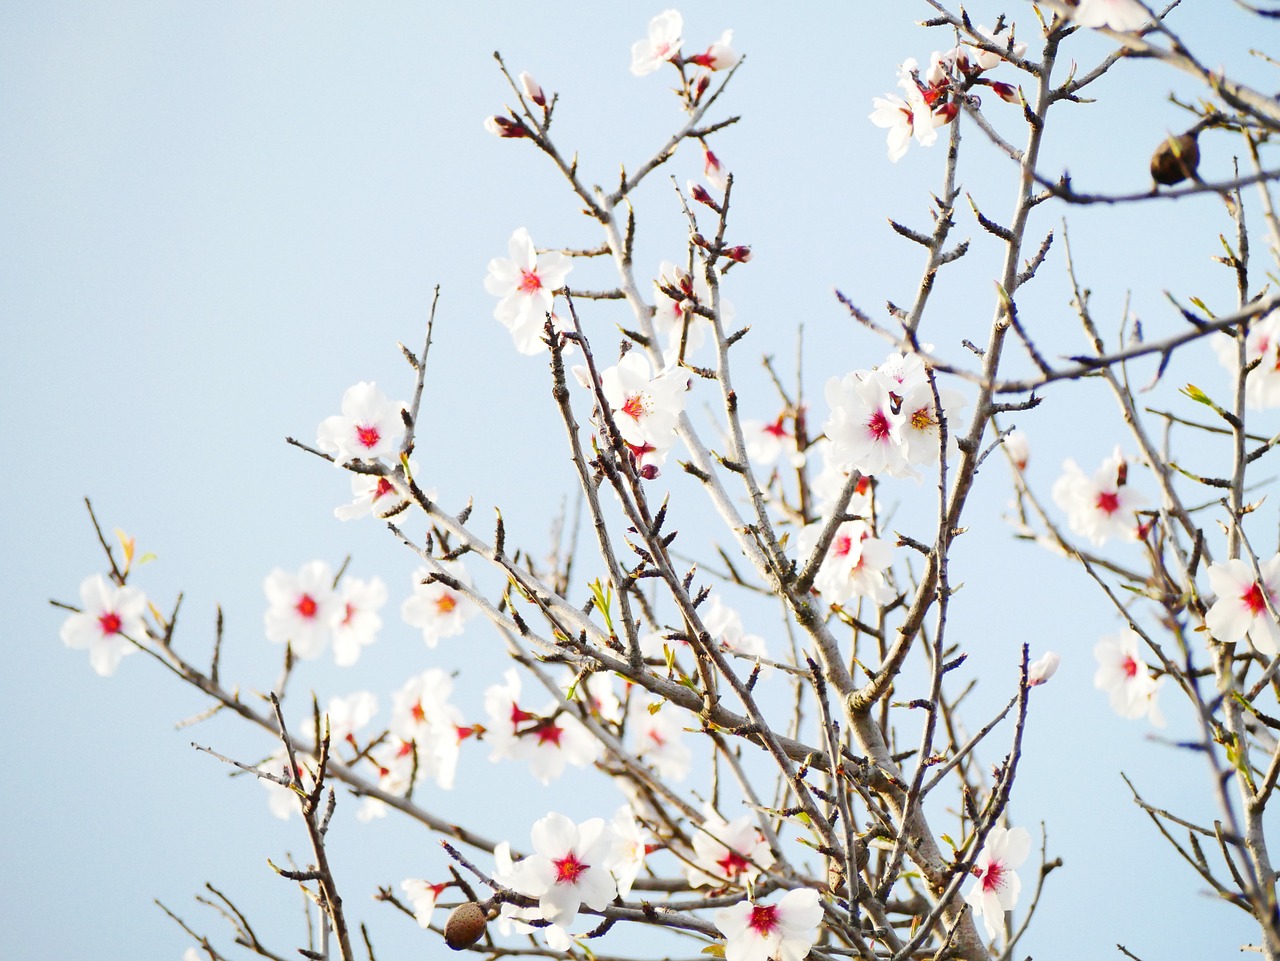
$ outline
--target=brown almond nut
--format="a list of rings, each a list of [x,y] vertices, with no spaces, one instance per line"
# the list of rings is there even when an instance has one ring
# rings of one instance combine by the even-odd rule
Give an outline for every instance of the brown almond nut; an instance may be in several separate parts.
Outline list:
[[[486,931],[487,917],[485,910],[478,904],[473,902],[466,902],[455,908],[447,918],[444,928],[444,935],[447,945],[454,950],[462,950],[476,944]]]

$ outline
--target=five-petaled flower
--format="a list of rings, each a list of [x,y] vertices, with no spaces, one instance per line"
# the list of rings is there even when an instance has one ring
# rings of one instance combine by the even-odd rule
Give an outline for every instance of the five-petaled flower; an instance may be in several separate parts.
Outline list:
[[[1100,546],[1113,536],[1132,541],[1140,539],[1142,530],[1135,512],[1145,502],[1145,498],[1128,484],[1128,463],[1118,447],[1091,477],[1085,475],[1074,460],[1069,459],[1063,464],[1064,473],[1054,484],[1051,491],[1054,502],[1068,514],[1068,524],[1072,531],[1087,538],[1095,545]]]
[[[601,390],[610,407],[614,422],[624,442],[634,450],[655,452],[658,462],[674,444],[679,417],[683,411],[690,382],[689,372],[678,368],[667,368],[654,375],[646,357],[640,351],[630,351],[614,366],[601,372]]]
[[[1255,574],[1251,565],[1243,559],[1233,558],[1223,563],[1211,564],[1208,569],[1209,581],[1217,599],[1205,614],[1205,623],[1214,638],[1223,643],[1235,643],[1246,638],[1257,651],[1271,658],[1280,653],[1280,628],[1268,605],[1274,610],[1280,609],[1280,553],[1259,565],[1260,580]]]
[[[402,619],[408,624],[421,630],[424,642],[431,648],[435,648],[440,639],[456,636],[464,630],[465,622],[476,613],[476,609],[460,590],[441,579],[437,579],[432,571],[424,567],[414,571],[412,595],[404,601],[401,608]],[[465,567],[458,561],[441,561],[444,576],[461,586],[470,586],[471,582]]]
[[[61,624],[60,637],[69,648],[89,651],[91,664],[95,672],[104,677],[113,674],[122,657],[138,650],[130,639],[142,640],[147,632],[144,620],[147,604],[144,594],[134,587],[115,586],[99,573],[85,579],[80,586],[81,611],[71,615]]]
[[[789,891],[772,905],[745,900],[715,913],[715,926],[727,937],[723,956],[730,961],[803,961],[816,941],[823,912],[817,891],[811,888],[798,888]]]
[[[295,575],[276,567],[264,580],[264,589],[268,602],[264,622],[267,639],[276,643],[289,643],[295,656],[307,659],[317,657],[328,643],[336,611],[332,569],[325,562],[317,560],[306,563]]]
[[[983,847],[972,869],[975,880],[965,895],[965,899],[974,911],[975,916],[982,919],[989,938],[995,938],[1005,913],[1015,906],[1022,887],[1015,869],[1025,861],[1030,849],[1030,834],[1020,826],[1009,829],[994,826],[988,833]]]
[[[495,258],[490,261],[484,285],[487,292],[500,298],[493,316],[510,331],[517,351],[530,356],[546,349],[543,336],[548,315],[552,315],[553,327],[564,329],[551,312],[555,294],[563,285],[573,265],[567,255],[551,250],[538,255],[527,229],[522,227],[516,230],[509,239],[508,258]]]
[[[735,885],[740,886],[754,879],[762,869],[770,867],[775,861],[767,841],[756,825],[753,814],[745,814],[728,823],[712,808],[707,805],[701,827],[694,836],[694,857],[687,870],[688,881],[693,887]]]
[[[324,452],[333,454],[335,464],[340,467],[348,461],[370,461],[380,458],[395,458],[403,428],[401,412],[405,405],[399,402],[393,403],[371,382],[360,382],[348,389],[344,394],[341,407],[342,413],[325,419],[318,427],[317,447]]]
[[[577,824],[563,815],[552,812],[533,825],[531,838],[535,853],[515,864],[513,886],[521,893],[538,899],[542,918],[562,926],[570,924],[583,904],[593,910],[601,910],[615,897],[617,889],[610,867],[610,854],[615,842],[612,830],[599,817]]]

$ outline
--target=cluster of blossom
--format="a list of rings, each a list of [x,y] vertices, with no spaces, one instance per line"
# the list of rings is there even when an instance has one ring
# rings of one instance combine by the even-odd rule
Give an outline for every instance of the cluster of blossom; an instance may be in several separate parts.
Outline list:
[[[677,10],[669,9],[654,17],[649,23],[646,37],[632,45],[631,73],[639,77],[655,72],[667,61],[679,67],[686,64],[693,65],[709,72],[730,68],[738,63],[740,56],[732,47],[732,30],[725,30],[719,40],[711,44],[704,52],[683,58],[680,53],[683,42],[683,17]],[[693,87],[704,90],[709,82],[704,73],[693,82]]]
[[[1002,100],[1015,103],[1021,98],[1018,90],[1006,82],[992,80],[983,75],[1008,57],[1022,59],[1027,45],[1014,41],[1012,28],[995,31],[979,24],[976,31],[993,50],[965,43],[945,52],[933,52],[928,70],[921,74],[919,63],[913,58],[904,61],[899,68],[898,85],[904,91],[905,99],[892,94],[874,98],[874,109],[868,118],[877,126],[888,129],[888,157],[895,162],[904,155],[913,136],[922,147],[932,145],[937,139],[936,129],[949,123],[955,118],[969,89],[977,85],[989,86]]]
[[[318,657],[332,640],[335,661],[340,667],[356,664],[362,648],[374,642],[383,622],[378,612],[387,600],[386,585],[377,576],[367,581],[346,576],[335,588],[333,571],[325,561],[316,560],[307,563],[295,574],[276,567],[264,580],[264,590],[268,603],[264,618],[265,633],[269,641],[288,644],[296,656],[306,659]]]
[[[1147,499],[1128,484],[1129,467],[1128,462],[1117,446],[1112,456],[1106,459],[1092,477],[1087,476],[1073,459],[1064,461],[1064,474],[1055,481],[1051,492],[1054,502],[1067,513],[1070,530],[1090,540],[1096,546],[1100,546],[1113,537],[1130,541],[1142,540],[1148,532],[1148,525],[1141,521],[1136,512]]]
[[[553,700],[536,712],[520,707],[521,678],[513,667],[504,672],[504,683],[490,686],[485,692],[484,705],[489,722],[486,728],[486,738],[491,746],[490,759],[494,761],[505,759],[527,762],[534,777],[545,785],[560,776],[567,765],[583,768],[591,766],[600,755],[602,748],[600,743],[571,712]]]
[[[956,390],[936,388],[942,411],[935,402],[934,385],[919,355],[893,353],[880,365],[870,370],[859,370],[828,380],[824,393],[831,412],[823,431],[832,444],[830,457],[838,466],[865,474],[920,478],[917,468],[938,462],[942,421],[954,415],[965,400]]]
[[[1245,398],[1247,406],[1253,409],[1264,409],[1280,406],[1280,313],[1272,313],[1250,325],[1245,338],[1245,365],[1248,370],[1245,383]],[[1213,337],[1212,344],[1221,364],[1234,374],[1240,369],[1237,339],[1224,334]]]

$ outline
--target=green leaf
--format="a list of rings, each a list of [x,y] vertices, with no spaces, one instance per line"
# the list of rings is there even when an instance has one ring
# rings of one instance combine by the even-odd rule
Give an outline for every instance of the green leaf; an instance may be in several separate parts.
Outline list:
[[[1211,407],[1215,406],[1209,397],[1195,385],[1189,383],[1180,391],[1186,396],[1194,401]]]

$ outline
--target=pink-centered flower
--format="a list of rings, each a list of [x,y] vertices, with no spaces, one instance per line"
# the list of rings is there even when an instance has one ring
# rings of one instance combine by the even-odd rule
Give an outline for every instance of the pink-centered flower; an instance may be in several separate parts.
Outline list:
[[[1088,27],[1106,27],[1119,31],[1131,31],[1138,30],[1152,20],[1150,12],[1136,0],[1081,0],[1073,13],[1076,23]]]
[[[543,919],[563,926],[572,923],[583,903],[592,910],[601,910],[615,898],[617,887],[610,868],[610,855],[615,839],[603,820],[596,817],[578,825],[563,815],[552,812],[534,824],[530,834],[535,853],[514,865],[517,891],[538,900]]]
[[[616,365],[601,372],[601,388],[623,440],[633,448],[649,447],[663,454],[674,445],[680,415],[683,411],[690,383],[690,374],[682,369],[670,368],[654,374],[647,358],[640,351],[630,351]]]
[[[709,805],[704,811],[704,818],[693,838],[694,856],[687,870],[688,882],[695,887],[709,886],[714,888],[745,885],[759,875],[760,870],[772,866],[774,858],[767,841],[756,825],[754,815],[745,814],[728,823]]]
[[[512,668],[505,671],[503,684],[490,686],[485,692],[484,703],[487,716],[486,740],[491,746],[490,760],[510,759],[529,762],[531,774],[544,785],[563,775],[566,766],[589,767],[599,756],[603,747],[571,712],[557,710],[558,704],[553,702],[536,711],[527,709],[521,702],[521,686],[519,674]]]
[[[808,955],[817,938],[823,914],[818,892],[811,888],[797,888],[787,892],[776,903],[768,904],[744,900],[733,906],[718,910],[715,915],[715,925],[725,936],[724,958],[728,961],[799,961]]]
[[[530,356],[546,349],[543,337],[547,316],[552,313],[555,292],[563,286],[573,264],[568,257],[552,250],[538,255],[527,229],[522,227],[516,230],[510,238],[507,258],[496,258],[490,261],[484,284],[487,293],[500,298],[493,316],[510,331],[517,351]],[[563,321],[557,325],[553,320],[553,328],[564,329]]]
[[[1158,706],[1157,697],[1163,679],[1156,680],[1140,656],[1141,637],[1130,627],[1118,633],[1101,638],[1093,650],[1098,666],[1093,685],[1108,694],[1111,708],[1123,718],[1134,719],[1147,715],[1154,726],[1163,728],[1164,720]]]
[[[1063,464],[1064,473],[1053,485],[1052,496],[1055,503],[1067,513],[1069,527],[1075,533],[1088,538],[1095,545],[1100,546],[1112,537],[1132,541],[1140,539],[1141,529],[1136,512],[1147,500],[1128,483],[1129,465],[1118,447],[1091,477],[1084,474],[1074,460],[1069,459]]]
[[[654,17],[649,23],[646,38],[634,43],[632,47],[632,59],[630,69],[633,75],[642,76],[655,72],[666,62],[678,55],[682,41],[683,19],[678,11],[669,9]]]
[[[1280,553],[1259,565],[1261,578],[1256,577],[1252,567],[1247,561],[1237,558],[1208,566],[1208,578],[1217,599],[1206,613],[1205,623],[1213,637],[1220,642],[1235,643],[1246,638],[1259,653],[1272,657],[1280,653],[1280,629],[1267,606],[1269,600],[1273,609],[1280,610]]]
[[[408,500],[387,477],[353,472],[350,479],[352,495],[352,501],[335,508],[334,515],[340,520],[345,521],[371,516],[384,519],[397,515],[408,507]],[[411,476],[418,476],[419,469],[416,459],[409,458],[409,471]],[[436,495],[434,489],[425,489],[428,498],[434,500]]]
[[[726,69],[735,65],[740,61],[741,55],[732,48],[732,29],[724,30],[719,40],[711,44],[704,53],[698,54],[688,58],[689,62],[713,71]]]
[[[875,537],[872,528],[864,521],[845,521],[838,527],[814,580],[814,586],[829,604],[843,604],[863,596],[874,604],[886,604],[893,600],[895,592],[885,577],[893,562],[893,548],[889,543]],[[805,561],[817,545],[823,524],[816,523],[804,527],[799,536],[799,555]]]
[[[317,433],[317,445],[320,450],[334,455],[334,463],[340,467],[348,461],[370,461],[381,458],[395,459],[404,427],[400,411],[406,406],[400,402],[393,403],[371,382],[361,382],[348,389],[344,394],[341,407],[342,413],[325,419],[319,426]]]
[[[1250,325],[1245,340],[1245,365],[1253,365],[1246,377],[1245,388],[1246,405],[1252,409],[1265,409],[1280,406],[1280,314],[1272,313]],[[1221,333],[1212,338],[1211,342],[1221,364],[1235,376],[1239,368],[1239,353],[1236,338]]]
[[[421,630],[423,639],[429,648],[435,648],[440,639],[462,634],[466,621],[476,614],[476,609],[461,591],[441,580],[431,580],[432,572],[424,567],[416,570],[413,579],[413,593],[402,603],[401,616],[406,623]],[[441,564],[445,574],[461,585],[468,586],[472,583],[465,568],[459,561],[446,561]]]
[[[994,826],[987,835],[985,842],[972,870],[975,880],[965,895],[965,900],[973,910],[975,917],[982,920],[989,938],[996,938],[1006,913],[1016,905],[1021,889],[1021,882],[1015,870],[1026,860],[1030,850],[1030,834],[1020,826],[1009,829]]]
[[[330,638],[336,608],[333,583],[333,572],[327,563],[317,560],[306,563],[295,575],[276,567],[264,580],[264,589],[268,602],[264,625],[267,639],[275,643],[289,643],[294,654],[305,659],[314,658],[322,652]]]
[[[682,782],[691,770],[692,752],[688,745],[681,718],[677,710],[660,701],[658,710],[650,710],[651,705],[645,698],[633,693],[627,723],[627,731],[632,749],[638,758],[650,764],[664,782]]]
[[[407,879],[401,882],[401,887],[407,898],[412,908],[415,919],[421,928],[426,929],[430,927],[431,918],[438,898],[449,885],[448,882],[435,884],[419,879]]]
[[[136,588],[115,586],[99,573],[85,579],[80,585],[81,611],[70,615],[61,625],[60,638],[67,647],[78,650],[88,650],[93,671],[102,676],[112,675],[123,657],[136,651],[136,647],[129,638],[140,641],[146,637],[145,616],[147,604],[144,594]]]

